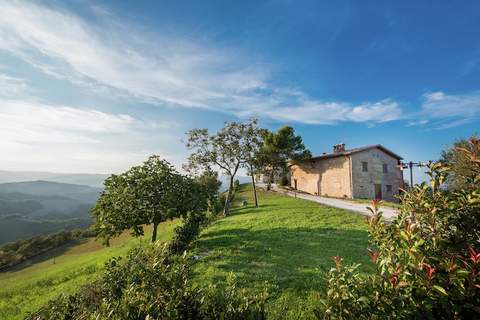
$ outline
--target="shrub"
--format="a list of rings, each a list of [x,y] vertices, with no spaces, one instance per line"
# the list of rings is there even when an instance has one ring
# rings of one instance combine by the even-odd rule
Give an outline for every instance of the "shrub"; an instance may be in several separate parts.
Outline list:
[[[49,303],[36,313],[29,316],[29,319],[41,320],[72,319],[166,319],[265,319],[265,302],[267,297],[265,293],[250,297],[243,291],[237,290],[234,283],[228,283],[226,287],[210,287],[206,289],[199,289],[191,284],[191,266],[192,260],[185,254],[181,256],[170,254],[166,247],[157,243],[146,249],[138,249],[131,251],[125,261],[121,259],[113,259],[107,263],[103,277],[94,283],[83,287],[77,294],[69,296],[64,295]]]
[[[202,213],[189,213],[186,218],[184,222],[181,226],[175,228],[175,233],[174,237],[168,245],[168,249],[171,254],[180,254],[187,250],[190,243],[199,235],[201,225],[206,221],[206,216]]]
[[[277,180],[277,184],[280,186],[288,186],[290,184],[289,181],[288,177],[286,175],[283,175]]]
[[[317,318],[336,319],[383,319],[387,318],[404,319],[420,318],[425,319],[471,319],[480,317],[480,283],[478,275],[480,264],[480,162],[475,153],[465,149],[466,156],[477,172],[470,189],[448,192],[442,186],[451,169],[439,163],[430,165],[430,185],[423,184],[402,195],[403,206],[397,218],[391,223],[385,222],[380,211],[378,202],[374,201],[371,209],[373,214],[369,221],[369,229],[372,245],[369,255],[377,271],[372,275],[364,276],[357,271],[358,265],[344,267],[340,257],[334,257],[335,267],[330,271],[329,286],[325,302],[325,310],[316,312]],[[474,139],[472,149],[479,148],[480,142]]]
[[[220,193],[219,193],[217,198],[216,198],[214,203],[212,207],[211,213],[213,216],[217,216],[220,212],[221,213],[224,207],[226,199],[226,193],[224,192]]]

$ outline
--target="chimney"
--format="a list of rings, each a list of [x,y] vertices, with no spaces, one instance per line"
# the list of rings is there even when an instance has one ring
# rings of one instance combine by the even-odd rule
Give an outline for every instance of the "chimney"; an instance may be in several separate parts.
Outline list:
[[[339,144],[337,144],[333,146],[333,152],[336,153],[344,152],[345,150],[345,144],[343,143]]]

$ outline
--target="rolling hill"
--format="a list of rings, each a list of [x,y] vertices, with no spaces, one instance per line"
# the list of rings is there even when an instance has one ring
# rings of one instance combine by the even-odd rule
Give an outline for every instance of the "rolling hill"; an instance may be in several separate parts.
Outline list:
[[[109,176],[106,174],[95,174],[73,173],[60,173],[36,171],[10,171],[0,170],[0,183],[18,182],[22,182],[35,181],[39,180],[63,183],[80,185],[84,185],[94,187],[103,187],[103,181]]]
[[[87,227],[91,222],[89,210],[98,198],[101,189],[88,186],[45,181],[29,181],[0,184],[0,244],[7,242],[62,230]]]

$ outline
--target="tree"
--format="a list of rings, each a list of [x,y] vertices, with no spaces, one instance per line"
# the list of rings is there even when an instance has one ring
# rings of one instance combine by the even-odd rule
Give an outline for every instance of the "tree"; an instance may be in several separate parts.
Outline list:
[[[234,180],[239,168],[245,165],[249,156],[250,149],[245,138],[245,124],[234,122],[227,122],[223,128],[219,130],[216,134],[210,135],[207,129],[193,129],[187,133],[187,138],[186,145],[192,152],[188,159],[188,163],[184,168],[189,171],[206,170],[211,170],[212,166],[219,167],[229,179],[229,184],[224,206],[224,216],[229,215],[230,206],[232,198]]]
[[[203,211],[206,207],[206,196],[201,186],[190,178],[180,175],[169,163],[158,156],[152,156],[142,165],[133,167],[121,175],[113,175],[105,180],[105,188],[92,211],[95,221],[95,226],[99,237],[104,239],[107,244],[110,238],[118,235],[127,229],[131,229],[134,236],[144,235],[143,226],[147,224],[153,225],[152,242],[156,241],[158,225],[167,219],[186,215],[189,211]]]
[[[247,170],[247,172],[251,177],[253,192],[255,206],[258,207],[258,201],[256,189],[255,174],[258,170],[257,165],[257,156],[263,143],[263,137],[265,130],[259,127],[256,119],[251,119],[248,123],[243,124],[243,128],[245,143],[246,152],[245,167]]]
[[[472,188],[472,182],[476,174],[474,166],[464,151],[467,150],[479,157],[480,157],[480,148],[478,144],[479,139],[473,136],[468,140],[463,139],[455,141],[453,145],[442,152],[440,161],[445,164],[450,168],[449,174],[446,181],[449,189],[453,191],[468,188]]]
[[[200,175],[195,178],[198,184],[202,186],[205,193],[206,193],[208,200],[208,207],[209,211],[216,214],[219,211],[216,211],[219,194],[219,190],[222,183],[218,179],[218,173],[212,170],[206,170]]]
[[[269,177],[267,189],[270,189],[271,184],[273,181],[275,173],[285,174],[288,170],[288,166],[300,161],[311,158],[311,153],[303,144],[301,136],[296,136],[294,129],[290,126],[282,126],[277,132],[263,131],[263,144],[259,150],[256,157],[257,165],[261,169],[263,173]]]

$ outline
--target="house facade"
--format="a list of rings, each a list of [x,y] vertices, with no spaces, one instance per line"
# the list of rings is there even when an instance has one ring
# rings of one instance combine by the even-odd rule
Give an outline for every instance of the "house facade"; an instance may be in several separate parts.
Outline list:
[[[343,198],[383,199],[389,201],[398,201],[395,197],[403,186],[403,175],[399,165],[403,158],[381,145],[368,146],[346,150],[344,144],[334,145],[333,153],[321,155],[291,166],[290,170],[291,178],[291,187],[311,194],[325,196]]]

